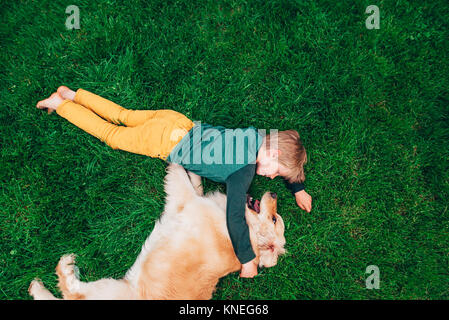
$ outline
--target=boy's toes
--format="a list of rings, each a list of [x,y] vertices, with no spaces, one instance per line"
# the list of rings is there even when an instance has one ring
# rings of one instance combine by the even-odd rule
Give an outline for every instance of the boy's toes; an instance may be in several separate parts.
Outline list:
[[[67,91],[67,90],[71,90],[66,86],[59,86],[57,90],[57,93],[61,95]]]
[[[43,110],[47,110],[48,114],[49,114],[54,111],[53,110],[47,106],[46,101],[47,99],[43,100],[42,100],[37,103],[36,107],[39,109]]]
[[[39,101],[36,106],[38,109],[47,110],[48,114],[52,113],[63,101],[63,100],[59,95],[59,94],[55,92],[49,98]]]
[[[47,110],[48,114],[50,114],[53,110],[47,107],[45,101],[46,100],[42,100],[38,102],[36,106],[39,109],[43,110]]]
[[[45,100],[42,100],[38,102],[36,106],[38,109],[44,109],[45,108],[44,105],[43,101]]]
[[[75,97],[75,91],[72,90],[66,86],[60,86],[59,88],[58,86],[57,93],[64,99],[68,99],[73,101]]]

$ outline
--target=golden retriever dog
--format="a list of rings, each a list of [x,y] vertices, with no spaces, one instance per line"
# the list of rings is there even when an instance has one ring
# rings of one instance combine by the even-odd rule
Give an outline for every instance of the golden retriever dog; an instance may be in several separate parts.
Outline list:
[[[230,273],[241,269],[241,265],[234,252],[226,225],[226,196],[218,191],[204,195],[200,177],[175,164],[170,164],[165,179],[166,205],[160,219],[156,222],[153,231],[146,240],[138,257],[123,279],[117,280],[108,278],[92,282],[84,282],[80,281],[75,270],[73,254],[62,257],[57,266],[58,284],[64,299],[210,299],[220,278]],[[277,264],[278,256],[285,253],[284,221],[277,213],[277,203],[276,194],[267,191],[259,202],[248,196],[245,215],[250,232],[250,238],[259,266],[271,267]],[[37,278],[30,283],[29,292],[35,299],[56,299]]]

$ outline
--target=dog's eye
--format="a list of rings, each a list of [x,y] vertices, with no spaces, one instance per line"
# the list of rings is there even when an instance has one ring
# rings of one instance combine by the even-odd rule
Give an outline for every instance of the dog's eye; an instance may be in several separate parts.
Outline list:
[[[272,218],[273,223],[276,224],[276,220],[277,222],[276,216],[273,215]]]

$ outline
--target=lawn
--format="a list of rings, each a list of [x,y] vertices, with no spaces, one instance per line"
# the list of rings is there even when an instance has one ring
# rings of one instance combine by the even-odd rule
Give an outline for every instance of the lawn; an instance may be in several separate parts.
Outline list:
[[[449,299],[449,3],[445,1],[202,1],[195,8],[190,1],[22,1],[2,1],[0,16],[0,135],[1,155],[0,178],[0,299],[29,299],[27,289],[31,280],[38,276],[53,293],[58,295],[54,270],[61,255],[76,252],[82,280],[91,281],[106,277],[122,277],[133,263],[164,205],[163,179],[166,165],[162,160],[115,150],[58,116],[35,109],[36,102],[50,95],[60,85],[87,89],[130,109],[175,109],[192,119],[233,128],[253,126],[264,129],[297,129],[308,152],[305,186],[314,201],[311,213],[302,212],[281,180],[257,176],[248,192],[259,198],[267,189],[278,193],[279,214],[285,219],[288,252],[274,268],[260,270],[256,279],[241,279],[236,272],[220,280],[214,299]],[[80,29],[67,30],[65,8],[73,3],[80,9]],[[374,4],[380,9],[380,29],[367,29],[365,8]],[[380,289],[366,289],[367,266],[376,265],[380,273]],[[225,190],[224,185],[204,180],[206,190]]]

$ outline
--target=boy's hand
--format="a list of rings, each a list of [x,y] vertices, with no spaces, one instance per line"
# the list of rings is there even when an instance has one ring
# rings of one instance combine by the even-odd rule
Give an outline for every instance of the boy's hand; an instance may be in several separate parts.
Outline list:
[[[257,265],[255,262],[255,259],[252,260],[244,264],[242,264],[242,268],[241,270],[240,277],[245,278],[252,278],[258,274]]]
[[[304,190],[302,190],[295,193],[295,195],[296,201],[299,207],[304,210],[308,212],[310,212],[312,207],[312,197]]]

